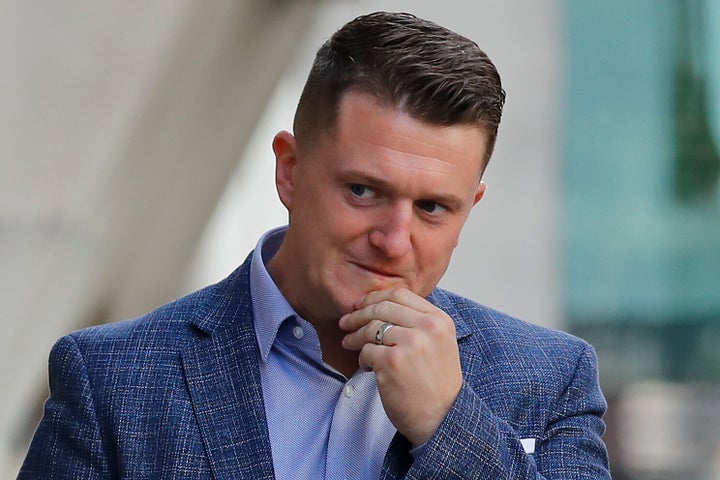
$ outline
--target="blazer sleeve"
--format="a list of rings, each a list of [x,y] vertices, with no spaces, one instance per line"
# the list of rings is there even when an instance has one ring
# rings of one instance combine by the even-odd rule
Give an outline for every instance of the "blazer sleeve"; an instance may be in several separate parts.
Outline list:
[[[59,340],[52,349],[49,362],[50,396],[45,404],[43,417],[36,431],[23,464],[19,473],[18,480],[43,479],[110,479],[110,473],[95,409],[91,387],[86,368],[81,353],[75,340],[69,335]]]
[[[591,480],[610,479],[606,449],[601,439],[605,428],[602,417],[607,407],[599,386],[596,358],[591,346],[586,345],[579,358],[571,381],[554,403],[544,421],[545,428],[541,438],[537,438],[534,453],[526,453],[515,430],[505,421],[497,417],[467,383],[463,384],[459,396],[448,415],[410,468],[405,478],[409,480],[459,479],[524,479]]]

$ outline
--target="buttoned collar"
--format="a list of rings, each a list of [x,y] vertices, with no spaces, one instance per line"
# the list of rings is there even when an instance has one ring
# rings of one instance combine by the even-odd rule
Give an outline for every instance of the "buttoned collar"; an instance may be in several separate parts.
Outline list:
[[[250,270],[250,290],[253,309],[256,335],[262,358],[265,362],[282,324],[290,318],[294,318],[304,327],[311,329],[310,325],[298,315],[280,291],[267,270],[266,265],[278,251],[287,231],[288,226],[281,226],[268,231],[260,238],[252,255]],[[468,327],[462,320],[462,316],[452,309],[448,310],[452,303],[446,300],[447,293],[440,289],[436,289],[426,298],[432,303],[446,310],[455,320],[458,340],[470,334]]]
[[[251,298],[254,314],[255,329],[258,343],[263,361],[266,361],[279,330],[285,319],[298,316],[281,292],[267,271],[266,264],[277,252],[285,236],[287,226],[273,229],[264,234],[259,240],[252,257],[250,269],[250,286]]]

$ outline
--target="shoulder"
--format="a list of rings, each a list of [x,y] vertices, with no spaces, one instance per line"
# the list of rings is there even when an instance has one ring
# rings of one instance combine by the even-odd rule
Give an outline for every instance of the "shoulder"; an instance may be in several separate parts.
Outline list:
[[[68,335],[78,346],[83,352],[96,351],[100,353],[108,353],[121,350],[156,349],[173,349],[179,347],[192,336],[192,327],[197,315],[196,309],[198,304],[206,294],[204,289],[171,302],[158,308],[151,312],[137,318],[99,325],[79,330]]]
[[[431,296],[430,300],[449,314],[455,321],[461,348],[468,356],[480,356],[484,365],[491,365],[498,371],[522,371],[524,375],[537,372],[541,375],[545,372],[552,371],[554,376],[562,376],[568,379],[575,375],[578,365],[596,363],[594,350],[586,341],[563,331],[541,326],[527,322],[485,306],[466,298],[441,289],[436,289]]]
[[[604,412],[604,400],[599,386],[597,360],[594,350],[586,341],[564,332],[532,324],[443,290],[435,290],[430,300],[449,314],[455,321],[465,382],[498,415],[520,430],[542,419],[560,418],[576,401]]]
[[[251,318],[251,311],[241,308],[248,304],[249,294],[246,263],[224,280],[170,302],[140,317],[86,328],[69,334],[58,343],[69,342],[75,346],[83,357],[102,357],[103,363],[109,359],[134,361],[145,360],[175,354],[200,337],[204,337],[213,332],[227,327],[229,323],[246,314]]]
[[[479,333],[489,341],[521,341],[526,344],[531,345],[536,343],[573,346],[582,349],[587,345],[585,341],[568,333],[555,329],[541,326],[517,318],[489,307],[485,306],[467,298],[442,289],[435,289],[429,299],[455,319],[459,337],[471,333]]]

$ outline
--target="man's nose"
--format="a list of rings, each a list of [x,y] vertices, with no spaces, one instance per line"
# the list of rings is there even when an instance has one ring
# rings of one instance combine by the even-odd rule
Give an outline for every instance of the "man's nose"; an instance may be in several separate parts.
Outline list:
[[[400,203],[389,206],[382,212],[378,212],[379,216],[375,225],[370,232],[369,237],[369,241],[374,247],[378,249],[388,258],[401,258],[407,254],[410,250],[412,245],[412,239],[411,228],[413,217],[413,206]]]

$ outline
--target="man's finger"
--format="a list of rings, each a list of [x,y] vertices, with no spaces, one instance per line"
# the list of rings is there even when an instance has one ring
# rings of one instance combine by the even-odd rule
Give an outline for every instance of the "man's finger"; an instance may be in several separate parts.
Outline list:
[[[358,360],[360,369],[367,371],[374,371],[378,374],[378,370],[382,370],[382,366],[387,363],[385,359],[389,351],[388,347],[371,343],[366,343],[361,350]]]
[[[401,287],[400,289],[378,290],[370,292],[363,298],[357,301],[354,308],[361,309],[367,306],[387,301],[408,307],[416,311],[426,313],[435,308],[430,302],[411,291]]]
[[[394,346],[398,344],[405,335],[407,328],[389,322],[373,321],[360,329],[345,336],[342,343],[343,347],[349,350],[361,350],[365,344],[374,344],[378,345],[377,341],[379,332],[383,327],[383,325],[390,324],[391,326],[385,328],[384,333],[379,333],[382,341],[381,346]]]
[[[339,324],[340,328],[347,331],[357,330],[366,325],[376,320],[383,322],[388,322],[399,325],[409,327],[413,326],[413,319],[418,312],[404,305],[393,302],[389,300],[383,300],[378,303],[370,304],[360,309],[345,315],[340,319]]]

